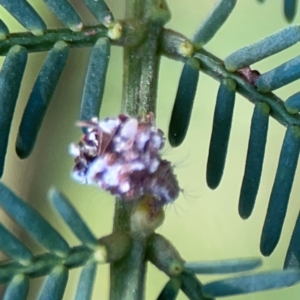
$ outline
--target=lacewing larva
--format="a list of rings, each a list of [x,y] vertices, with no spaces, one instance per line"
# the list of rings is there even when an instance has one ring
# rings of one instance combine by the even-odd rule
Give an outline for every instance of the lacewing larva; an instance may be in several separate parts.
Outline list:
[[[173,168],[170,162],[161,158],[161,149],[163,148],[165,139],[163,131],[156,127],[153,113],[149,113],[145,118],[139,117],[135,118],[121,113],[118,117],[105,119],[100,121],[96,118],[89,120],[77,122],[79,126],[86,128],[86,132],[83,136],[78,144],[71,144],[69,153],[75,157],[75,166],[72,172],[73,178],[84,184],[94,184],[127,202],[145,195],[150,195],[154,197],[158,205],[161,206],[172,202],[178,197],[180,190],[176,177],[173,172]]]

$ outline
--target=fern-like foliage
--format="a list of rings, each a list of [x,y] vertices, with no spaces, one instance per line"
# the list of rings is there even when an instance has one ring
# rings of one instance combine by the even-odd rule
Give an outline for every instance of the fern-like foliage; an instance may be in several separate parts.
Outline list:
[[[14,299],[17,294],[19,299],[26,299],[29,289],[29,279],[47,275],[46,281],[40,293],[39,299],[62,299],[68,280],[68,274],[71,268],[83,267],[79,281],[75,299],[90,299],[92,292],[97,266],[100,263],[111,263],[121,260],[128,252],[132,246],[132,241],[130,235],[126,233],[114,233],[98,240],[91,231],[67,198],[60,192],[54,188],[50,190],[49,197],[50,202],[59,214],[82,244],[71,248],[63,237],[32,207],[17,196],[4,184],[0,183],[0,205],[10,216],[40,244],[44,246],[49,252],[35,256],[29,248],[1,224],[0,229],[1,238],[0,243],[0,250],[7,254],[11,260],[0,263],[0,284],[7,284],[5,299]],[[202,285],[195,276],[195,274],[221,274],[241,272],[251,270],[261,265],[261,260],[256,258],[211,262],[201,262],[185,263],[171,243],[159,234],[153,234],[148,241],[146,258],[170,277],[170,282],[165,286],[158,299],[171,299],[167,296],[171,293],[176,295],[180,288],[191,299],[213,299],[214,297],[248,293],[268,289],[289,286],[300,281],[300,271],[296,269],[288,271],[269,272],[245,276],[241,276]],[[176,280],[176,284],[172,283]]]
[[[92,290],[96,267],[97,263],[101,262],[118,260],[126,253],[129,248],[130,242],[129,236],[125,234],[124,236],[119,235],[117,239],[112,239],[107,237],[97,240],[66,197],[57,190],[52,189],[50,193],[50,200],[60,215],[82,243],[81,245],[71,248],[62,236],[33,208],[14,194],[4,185],[0,184],[1,198],[1,207],[25,230],[39,243],[49,250],[49,252],[41,255],[35,255],[19,240],[1,224],[1,242],[0,249],[13,260],[2,263],[0,269],[0,280],[1,284],[5,284],[9,283],[5,295],[6,299],[15,299],[11,295],[14,291],[16,285],[23,286],[24,291],[20,294],[25,300],[28,292],[28,279],[42,276],[49,275],[40,295],[40,299],[58,299],[62,298],[68,279],[68,273],[69,269],[77,267],[84,266],[79,282],[79,286],[77,294],[78,299],[89,299]],[[117,240],[122,244],[117,245]],[[105,255],[107,250],[110,255]],[[106,247],[107,241],[110,246]],[[110,244],[114,241],[114,245]]]
[[[187,133],[200,73],[204,72],[220,82],[215,109],[207,166],[207,185],[214,190],[221,181],[225,164],[236,95],[237,91],[252,102],[254,106],[246,163],[239,204],[239,212],[242,218],[247,218],[251,215],[259,187],[267,136],[269,115],[287,127],[281,151],[275,180],[271,193],[266,219],[262,231],[260,248],[263,255],[271,255],[280,237],[297,164],[300,147],[300,98],[298,93],[283,101],[271,92],[300,78],[300,59],[297,57],[263,74],[249,68],[252,64],[287,48],[300,41],[300,25],[292,25],[260,41],[236,51],[223,60],[216,57],[203,48],[213,37],[229,16],[236,4],[237,0],[220,0],[190,40],[178,33],[164,28],[158,31],[159,39],[155,41],[160,54],[185,62],[180,80],[169,127],[169,141],[174,148],[182,143]],[[27,158],[32,150],[51,99],[67,60],[70,48],[88,46],[92,47],[83,93],[80,118],[84,120],[99,115],[110,54],[110,48],[112,44],[130,48],[140,46],[148,36],[150,30],[147,23],[142,20],[115,21],[104,0],[93,1],[85,0],[85,4],[100,23],[94,26],[85,26],[77,13],[67,0],[44,1],[54,14],[67,28],[49,30],[39,15],[26,0],[0,0],[0,4],[30,32],[23,33],[10,33],[6,25],[0,19],[0,55],[6,56],[0,75],[0,175],[3,173],[9,133],[24,71],[29,52],[49,51],[34,85],[21,120],[16,145],[16,152],[20,158]],[[0,249],[12,259],[0,264],[0,283],[7,284],[5,299],[15,299],[17,294],[26,299],[30,278],[48,275],[47,281],[40,295],[41,299],[61,299],[67,283],[69,269],[83,266],[77,292],[76,299],[90,299],[97,263],[114,263],[123,259],[134,248],[131,233],[114,233],[98,240],[91,232],[78,213],[65,196],[56,190],[51,190],[50,199],[55,208],[82,244],[71,249],[67,242],[41,215],[4,185],[0,183],[0,206],[25,230],[50,252],[37,256],[1,224],[0,229]],[[288,286],[300,281],[300,271],[296,269],[263,273],[236,277],[202,285],[194,275],[238,272],[252,269],[260,265],[260,260],[232,261],[209,263],[186,263],[171,243],[160,235],[154,233],[147,239],[146,258],[171,278],[157,299],[175,299],[180,289],[191,299],[211,299],[215,297],[235,295]],[[286,259],[285,267],[300,267],[299,220],[295,228]],[[285,17],[291,22],[296,12],[296,1],[284,0]],[[156,11],[148,13],[158,14],[159,23],[166,20],[164,0]]]
[[[268,115],[272,116],[288,128],[283,143],[275,179],[270,198],[266,219],[263,227],[260,247],[262,254],[268,256],[273,252],[279,240],[285,216],[296,169],[300,147],[299,141],[299,110],[298,93],[292,96],[284,102],[275,95],[273,91],[300,78],[299,56],[262,75],[250,69],[252,64],[287,48],[298,42],[300,37],[300,25],[292,25],[258,42],[238,50],[227,57],[223,62],[200,48],[210,40],[229,15],[237,1],[220,1],[196,32],[193,41],[196,48],[194,55],[200,62],[200,69],[210,75],[214,76],[220,83],[215,110],[207,166],[207,185],[214,190],[220,183],[224,169],[234,107],[235,91],[239,92],[256,105],[253,114],[244,176],[240,194],[239,211],[242,218],[249,218],[253,209],[258,189],[261,175],[268,129]],[[197,86],[194,82],[196,68],[190,68],[187,62],[182,73],[172,114],[169,130],[169,139],[172,146],[179,146],[187,131],[190,115]],[[190,91],[186,91],[188,85]]]

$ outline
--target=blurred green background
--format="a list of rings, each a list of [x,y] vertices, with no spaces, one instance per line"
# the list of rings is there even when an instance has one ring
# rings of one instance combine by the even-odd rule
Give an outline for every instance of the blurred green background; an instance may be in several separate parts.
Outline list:
[[[183,145],[176,149],[166,146],[165,157],[175,164],[175,170],[184,193],[173,204],[166,208],[166,219],[164,225],[157,231],[171,240],[186,260],[216,260],[228,258],[260,256],[259,245],[261,231],[274,178],[284,132],[284,128],[271,118],[263,173],[256,205],[253,214],[249,220],[245,221],[240,218],[237,211],[239,194],[244,168],[251,117],[254,106],[244,98],[237,96],[227,160],[223,179],[218,189],[212,192],[206,185],[205,179],[206,165],[213,115],[218,83],[204,74],[200,74],[199,84],[190,126],[187,137]],[[47,53],[30,54],[14,118],[3,181],[41,212],[54,226],[67,237],[71,245],[77,245],[78,241],[56,215],[47,202],[47,190],[53,185],[62,190],[72,201],[95,234],[100,237],[111,232],[114,206],[114,198],[99,189],[79,185],[71,180],[72,158],[68,156],[68,146],[71,142],[79,140],[81,133],[74,125],[78,117],[81,97],[90,49],[73,49],[45,119],[35,149],[28,160],[19,160],[15,153],[15,140],[22,113],[35,79]],[[215,37],[205,48],[221,58],[225,58],[228,54],[237,49],[273,33],[287,25],[282,14],[282,0],[267,1],[263,6],[253,0],[239,1],[233,13]],[[169,0],[168,4],[172,13],[172,20],[165,26],[191,37],[196,28],[209,12],[216,1],[198,0]],[[158,96],[157,125],[166,132],[182,67],[181,63],[162,57]],[[113,47],[107,77],[105,95],[100,117],[115,116],[120,112],[120,104],[122,92],[122,48]],[[289,207],[280,242],[271,257],[265,258],[263,270],[280,269],[283,264],[284,258],[300,206],[299,195],[299,169],[291,195]],[[239,300],[300,299],[300,285],[292,288],[229,298]],[[165,275],[149,265],[147,281],[146,299],[155,299],[167,280]],[[299,54],[299,44],[294,47],[254,65],[254,69],[264,72]],[[93,299],[108,299],[109,277],[109,266],[99,266],[93,295]],[[41,0],[30,1],[47,23],[50,28],[62,26]],[[73,0],[72,2],[88,25],[96,24],[95,20],[85,7],[83,1]],[[64,299],[73,299],[80,269],[70,272],[70,279]],[[12,33],[25,30],[0,7],[0,15],[9,26]],[[118,19],[123,17],[125,1],[110,0],[109,4]],[[299,81],[275,92],[284,99],[299,90]],[[44,278],[32,280],[30,299],[34,299]],[[37,253],[45,251],[28,236],[14,227],[15,232],[23,235]],[[216,276],[202,276],[201,281],[208,282],[220,278]],[[294,22],[300,21],[300,12]],[[181,293],[179,299],[187,299]],[[6,218],[1,211],[1,219]]]

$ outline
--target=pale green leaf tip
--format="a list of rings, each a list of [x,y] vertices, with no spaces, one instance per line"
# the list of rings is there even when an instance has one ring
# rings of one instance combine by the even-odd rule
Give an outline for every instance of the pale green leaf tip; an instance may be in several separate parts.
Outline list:
[[[83,29],[83,23],[81,22],[78,24],[69,24],[68,27],[74,32],[81,32]]]
[[[69,46],[66,42],[62,41],[59,41],[55,43],[54,48],[58,50],[62,50],[68,47]]]
[[[52,272],[52,274],[59,275],[61,275],[63,272],[64,274],[65,268],[63,265],[57,265],[59,266],[55,266]]]
[[[50,200],[51,200],[58,194],[59,194],[58,190],[53,186],[51,186],[48,191],[47,195]]]
[[[227,77],[224,81],[228,89],[234,91],[236,90],[236,82],[232,79],[228,78]]]
[[[32,261],[28,259],[19,259],[18,261],[21,265],[25,266],[25,267],[30,265]]]
[[[25,280],[26,276],[25,274],[17,274],[17,275],[13,277],[12,281],[17,284],[18,284]]]
[[[117,22],[118,23],[110,23],[108,27],[108,30],[107,35],[109,38],[113,40],[117,40],[117,39],[121,38],[122,34],[122,28],[121,24]]]
[[[260,106],[261,111],[267,115],[270,113],[270,106],[267,104],[263,102],[261,102],[257,105],[261,105]]]
[[[6,39],[7,37],[5,33],[1,32],[0,33],[0,41],[2,41]]]
[[[104,37],[102,37],[98,39],[95,45],[95,46],[100,47],[107,46],[105,45],[109,44],[109,42],[108,38]]]
[[[200,61],[196,58],[191,58],[187,60],[187,65],[188,65],[197,70],[198,72],[200,68]]]
[[[107,248],[103,245],[99,245],[94,249],[93,260],[99,264],[104,264],[108,262],[107,256],[108,258]]]
[[[286,105],[286,108],[288,112],[289,113],[294,115],[295,114],[299,113],[299,110],[295,108],[291,107],[287,107]]]
[[[40,36],[44,35],[44,31],[38,28],[33,28],[32,30],[31,28],[31,33],[35,36]]]
[[[224,62],[226,70],[230,72],[234,72],[238,70],[237,69],[236,66],[230,64],[230,62],[227,62],[226,58],[224,61]]]
[[[15,45],[13,46],[12,46],[8,54],[8,55],[11,54],[16,54],[20,52],[25,48],[19,45]]]
[[[67,258],[68,257],[68,253],[63,252],[59,251],[55,251],[54,253],[59,257],[63,258]]]

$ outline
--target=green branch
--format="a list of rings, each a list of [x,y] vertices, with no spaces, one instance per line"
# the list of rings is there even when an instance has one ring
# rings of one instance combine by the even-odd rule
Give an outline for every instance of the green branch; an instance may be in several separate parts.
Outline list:
[[[136,47],[125,47],[124,52],[123,102],[122,103],[122,111],[131,115],[144,115],[149,112],[155,112],[157,93],[158,73],[160,57],[158,53],[160,32],[162,31],[163,25],[170,19],[170,13],[165,1],[141,0],[127,1],[126,12],[126,18],[137,18],[142,19],[147,26],[147,37],[142,44]],[[137,300],[144,298],[146,265],[146,246],[149,233],[134,232],[132,225],[133,218],[132,214],[136,212],[135,207],[117,200],[115,208],[114,230],[130,231],[133,241],[133,247],[128,256],[121,261],[111,264],[111,271],[110,300],[120,299]]]
[[[122,34],[120,38],[115,40],[111,39],[111,44],[119,46],[125,46],[127,55],[126,60],[131,60],[126,63],[124,80],[130,78],[130,83],[125,84],[126,89],[123,94],[124,99],[123,106],[123,111],[127,110],[128,114],[137,114],[142,112],[155,110],[155,106],[154,101],[148,102],[147,97],[151,96],[155,100],[157,82],[153,81],[146,90],[138,86],[141,73],[140,68],[147,71],[143,75],[149,74],[147,66],[153,68],[157,74],[158,59],[153,66],[149,65],[154,61],[150,49],[145,42],[148,31],[146,23],[134,19],[129,21],[118,21],[122,28]],[[271,109],[271,116],[285,126],[292,125],[296,125],[300,126],[300,117],[296,114],[290,114],[284,106],[284,102],[273,93],[264,93],[258,92],[256,88],[243,78],[236,72],[230,72],[225,68],[222,60],[202,48],[194,51],[194,56],[201,61],[200,70],[219,81],[225,78],[230,78],[236,81],[237,85],[237,92],[246,98],[252,103],[263,102],[269,105]],[[110,28],[107,28],[103,25],[85,27],[83,31],[75,33],[69,29],[59,29],[47,30],[43,36],[35,36],[31,33],[12,33],[4,40],[0,41],[0,56],[6,55],[11,47],[15,45],[19,45],[25,47],[29,52],[34,52],[49,51],[57,41],[64,41],[72,47],[90,47],[94,45],[100,37],[108,37]],[[162,54],[172,59],[184,61],[193,53],[193,46],[187,38],[178,33],[168,29],[163,29],[160,35],[159,46],[160,44]],[[134,60],[130,55],[134,48],[142,44],[145,46],[137,48],[139,52],[138,57],[134,54]],[[131,107],[127,99],[135,95],[135,107]],[[141,99],[137,99],[140,93],[145,94]],[[127,77],[126,72],[128,72],[132,75]],[[130,72],[131,67],[136,72]],[[152,43],[148,37],[148,44]],[[142,68],[142,61],[145,65]],[[139,105],[138,111],[136,105]],[[136,104],[138,100],[140,104]]]
[[[86,246],[82,245],[80,246],[73,247],[67,257],[65,258],[60,257],[52,253],[46,253],[39,255],[35,256],[30,264],[25,266],[18,263],[14,261],[10,261],[6,262],[0,264],[0,284],[4,284],[8,282],[15,276],[19,274],[24,274],[32,278],[48,275],[55,266],[64,265],[69,269],[79,267],[84,265],[90,257],[94,251]]]
[[[74,32],[67,28],[59,29],[52,29],[48,30],[41,36],[34,36],[31,32],[17,33],[12,33],[4,40],[0,40],[0,56],[5,56],[13,45],[19,45],[25,47],[29,53],[34,52],[49,51],[57,41],[63,41],[69,44],[70,47],[93,47],[99,38],[110,36],[110,34],[114,29],[113,24],[108,28],[103,25],[96,25],[94,26],[88,26],[79,32]],[[120,21],[116,23],[121,25],[122,34],[120,38],[116,39],[111,39],[111,43],[114,45],[123,46],[135,46],[141,43],[145,38],[146,27],[142,22],[135,20],[131,20],[129,21]]]
[[[260,92],[237,72],[230,72],[226,69],[222,60],[207,51],[203,48],[202,48],[195,51],[193,56],[200,60],[200,70],[207,74],[209,76],[220,82],[224,79],[233,79],[237,85],[237,92],[253,103],[262,102],[267,104],[271,107],[270,115],[280,123],[285,126],[296,125],[300,126],[300,116],[297,114],[290,114],[284,105],[284,101],[283,101],[273,93],[262,93]],[[164,55],[172,59],[180,60],[186,63],[187,57],[182,54],[181,50],[178,46],[174,48],[174,43],[170,42],[173,40],[182,40],[182,36],[170,30],[164,30],[163,34],[165,41],[162,45],[161,52]]]

